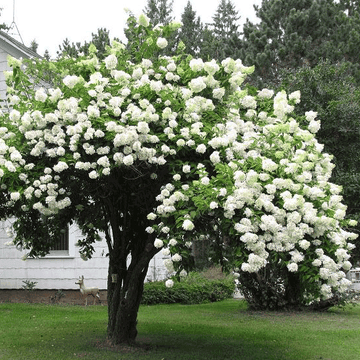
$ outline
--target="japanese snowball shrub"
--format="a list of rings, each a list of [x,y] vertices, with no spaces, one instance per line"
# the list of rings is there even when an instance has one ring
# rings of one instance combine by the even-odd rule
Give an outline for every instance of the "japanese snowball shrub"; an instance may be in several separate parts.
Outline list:
[[[170,253],[179,252],[179,245],[190,239],[213,238],[213,261],[220,262],[225,269],[239,271],[240,288],[251,307],[261,309],[271,309],[322,304],[335,304],[348,289],[351,283],[346,277],[346,272],[352,267],[348,260],[357,235],[347,229],[357,224],[354,220],[345,220],[346,206],[342,204],[341,187],[329,182],[333,167],[331,155],[322,152],[323,146],[316,141],[315,134],[321,125],[313,111],[306,112],[303,117],[296,119],[293,113],[294,106],[300,101],[299,91],[288,95],[283,91],[276,94],[271,90],[265,89],[251,94],[237,89],[228,101],[229,111],[225,122],[214,124],[207,141],[196,144],[196,152],[209,154],[201,161],[184,166],[177,179],[193,174],[199,177],[186,184],[182,181],[175,182],[173,191],[158,199],[161,203],[157,209],[157,216],[162,219],[162,226],[166,226],[170,213],[164,210],[170,204],[178,209],[175,218],[178,236],[175,245],[169,244]],[[226,68],[227,64],[233,64],[232,60],[226,60],[221,64]],[[172,264],[180,270],[182,265]],[[212,231],[208,230],[211,223]]]
[[[152,28],[145,16],[130,21],[133,36],[128,48],[114,40],[103,62],[97,58],[95,46],[90,46],[88,55],[49,62],[45,60],[21,61],[10,58],[12,72],[6,73],[10,108],[0,117],[0,218],[16,218],[13,225],[14,243],[29,251],[28,256],[41,256],[47,253],[60,232],[68,223],[76,222],[84,236],[78,242],[80,254],[89,259],[94,251],[93,243],[103,234],[109,249],[108,310],[109,314],[108,337],[116,343],[133,341],[136,336],[137,315],[149,262],[161,250],[167,257],[166,266],[169,273],[184,274],[193,263],[191,255],[194,241],[212,240],[212,261],[220,263],[225,270],[236,272],[249,293],[263,289],[272,296],[274,285],[284,302],[307,304],[328,299],[346,290],[349,284],[344,274],[352,267],[348,260],[356,236],[349,231],[352,221],[346,219],[346,208],[342,203],[341,188],[329,182],[333,166],[330,156],[324,152],[314,136],[320,125],[313,111],[296,118],[293,108],[300,100],[300,94],[241,88],[243,81],[254,68],[244,66],[240,60],[226,59],[220,63],[193,58],[182,53],[180,47],[176,56],[161,56],[169,35],[180,27],[177,23]],[[49,79],[49,89],[43,86],[43,77]]]

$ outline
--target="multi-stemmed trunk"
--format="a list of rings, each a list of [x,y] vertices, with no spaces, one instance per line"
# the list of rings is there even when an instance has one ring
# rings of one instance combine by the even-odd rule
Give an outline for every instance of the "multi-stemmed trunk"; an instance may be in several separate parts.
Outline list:
[[[136,259],[132,258],[129,267],[126,266],[126,259],[118,259],[110,257],[110,262],[108,278],[108,337],[112,343],[118,344],[121,343],[133,343],[137,335],[137,316],[143,292],[144,281],[147,273],[149,263],[156,251],[149,245],[144,250],[140,257]]]
[[[111,174],[103,185],[96,188],[93,196],[96,203],[102,205],[98,212],[109,250],[108,295],[108,339],[115,344],[135,342],[137,331],[136,326],[138,312],[143,292],[144,282],[150,261],[159,250],[154,245],[155,233],[147,233],[146,228],[150,225],[147,215],[157,207],[156,196],[160,193],[162,184],[167,183],[170,176],[166,168],[151,167],[143,163],[138,163],[137,167],[121,168]],[[158,181],[154,181],[151,176],[152,172],[158,175]],[[86,216],[84,222],[86,228]]]
[[[108,295],[108,337],[112,343],[131,343],[135,341],[137,334],[137,316],[143,292],[144,282],[150,261],[159,250],[154,247],[155,234],[150,234],[144,230],[150,224],[146,217],[156,206],[155,197],[160,192],[161,182],[154,182],[149,178],[140,185],[130,179],[135,175],[131,174],[124,174],[114,177],[113,187],[116,191],[112,192],[111,196],[104,196],[101,200],[103,204],[103,211],[108,227],[104,230],[109,250]]]

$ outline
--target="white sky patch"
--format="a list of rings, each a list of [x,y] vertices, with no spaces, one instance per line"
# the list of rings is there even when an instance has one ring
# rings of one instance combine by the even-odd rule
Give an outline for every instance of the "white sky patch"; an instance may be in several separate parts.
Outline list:
[[[134,0],[127,2],[120,0],[63,0],[59,1],[39,0],[3,0],[0,5],[2,9],[0,22],[10,25],[14,20],[25,46],[30,46],[31,41],[35,39],[39,45],[38,52],[42,56],[47,48],[51,56],[55,57],[60,45],[66,37],[72,42],[78,42],[91,41],[91,33],[97,33],[98,28],[105,28],[110,31],[110,38],[117,37],[124,41],[125,37],[123,30],[126,24],[127,14],[124,9],[128,7],[136,16],[140,15],[147,4],[147,0]],[[193,8],[203,23],[210,23],[221,0],[207,0],[204,7],[204,0],[190,0]],[[243,24],[248,17],[254,23],[257,19],[252,5],[261,5],[261,0],[245,0],[233,1],[240,16],[239,25]],[[180,20],[188,0],[174,0],[173,11],[176,20]],[[15,29],[10,34],[20,41]]]

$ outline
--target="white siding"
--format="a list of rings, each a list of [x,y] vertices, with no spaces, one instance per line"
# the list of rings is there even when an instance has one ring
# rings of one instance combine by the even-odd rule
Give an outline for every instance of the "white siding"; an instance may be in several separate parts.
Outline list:
[[[81,259],[75,244],[82,235],[75,225],[71,226],[69,230],[69,255],[65,256],[47,256],[46,258],[21,260],[26,252],[17,249],[13,246],[5,245],[11,240],[7,235],[5,230],[9,223],[2,222],[0,228],[0,289],[18,289],[23,286],[25,280],[37,282],[36,289],[76,289],[79,287],[75,283],[79,276],[84,276],[86,286],[95,286],[103,289],[107,289],[108,257],[106,257],[107,249],[106,241],[96,242],[95,247],[95,252],[92,259],[85,261]],[[162,280],[168,275],[163,265],[162,255],[159,252],[151,261],[146,281]]]
[[[6,86],[4,72],[5,71],[9,70],[9,68],[7,64],[7,55],[8,55],[3,48],[0,47],[0,100],[4,100],[6,97]]]

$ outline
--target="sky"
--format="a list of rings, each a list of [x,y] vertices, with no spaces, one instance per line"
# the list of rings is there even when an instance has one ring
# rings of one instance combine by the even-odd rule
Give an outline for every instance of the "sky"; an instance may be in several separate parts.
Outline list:
[[[141,14],[147,4],[147,0],[68,0],[0,0],[1,15],[0,22],[9,25],[14,24],[10,34],[29,47],[33,39],[39,44],[38,53],[42,56],[47,49],[54,58],[60,45],[66,37],[72,42],[78,42],[91,41],[91,33],[97,33],[98,28],[105,28],[109,30],[110,38],[117,37],[123,40],[125,39],[123,31],[126,23],[127,14],[124,9],[129,9],[137,16]],[[212,22],[212,18],[221,0],[190,0],[193,8],[203,23]],[[245,22],[248,17],[254,23],[257,19],[252,5],[261,5],[262,0],[232,0],[240,16],[239,25]],[[179,21],[188,0],[174,0],[173,15]],[[21,38],[17,35],[19,31]]]

